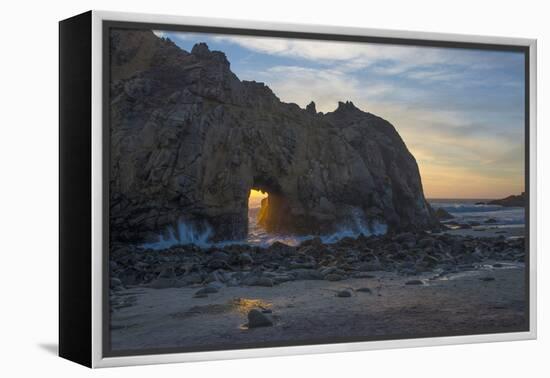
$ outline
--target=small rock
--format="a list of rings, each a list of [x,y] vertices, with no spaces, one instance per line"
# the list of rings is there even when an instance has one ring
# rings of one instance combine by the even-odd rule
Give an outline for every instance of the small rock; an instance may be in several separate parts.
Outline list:
[[[254,262],[253,259],[250,254],[245,252],[246,253],[241,253],[239,256],[239,262],[242,264],[251,264]]]
[[[207,284],[206,288],[211,288],[216,289],[216,292],[226,286],[221,282],[217,281],[213,281]]]
[[[360,264],[357,268],[359,271],[363,272],[367,272],[378,271],[383,270],[382,264],[378,261],[372,261],[370,262],[365,262]]]
[[[282,274],[284,275],[278,275],[273,278],[274,280],[274,284],[280,284],[286,282],[292,281],[295,279],[291,276]]]
[[[423,285],[423,282],[420,280],[410,280],[406,282],[405,281],[405,285]]]
[[[336,267],[332,266],[328,267],[324,267],[318,270],[323,276],[325,276],[329,274],[334,273],[337,269]]]
[[[432,238],[426,237],[428,238],[424,238],[418,241],[418,247],[423,249],[427,248],[432,247],[434,246],[435,240]]]
[[[251,328],[271,326],[273,326],[273,322],[269,316],[261,311],[257,309],[253,309],[249,311],[248,316],[248,327]]]
[[[297,280],[322,280],[323,278],[322,274],[316,270],[312,269],[296,269],[289,272],[289,275],[291,275]]]
[[[168,278],[160,278],[156,279],[150,283],[150,287],[156,289],[163,289],[167,288],[174,287],[175,283],[176,283],[175,280]]]
[[[401,248],[400,244],[396,243],[388,243],[386,246],[386,251],[390,252],[394,252],[395,253],[400,251],[401,249]]]
[[[226,261],[229,259],[229,255],[226,253],[222,251],[217,251],[211,254],[211,259],[213,260],[217,260]]]
[[[197,291],[194,296],[196,298],[201,298],[205,297],[209,294],[217,293],[219,290],[214,287],[207,286],[207,287],[202,288]]]
[[[289,268],[290,269],[311,269],[315,267],[315,265],[314,263],[306,262],[291,262]]]
[[[184,284],[197,284],[202,282],[203,280],[201,274],[197,273],[191,273],[184,276],[183,275],[182,281],[186,283]]]
[[[111,277],[110,282],[111,289],[112,288],[122,288],[123,285],[121,280],[115,277]]]
[[[502,268],[503,266],[504,265],[500,263],[496,263],[492,265],[494,268]]]
[[[166,267],[168,268],[164,268],[160,273],[157,278],[166,278],[171,279],[175,278],[175,275],[173,267]]]
[[[207,294],[211,294],[216,293],[220,290],[218,288],[209,285],[201,289],[199,289],[203,291]]]
[[[218,271],[216,270],[207,275],[204,281],[207,283],[215,282],[216,281],[223,282],[224,280],[223,274],[222,274]]]
[[[228,264],[224,261],[219,259],[214,259],[210,261],[207,266],[211,269],[227,269],[229,268]]]
[[[324,279],[328,281],[340,281],[344,279],[344,277],[338,274],[332,273],[325,275]]]
[[[496,279],[493,277],[482,277],[478,279],[485,282],[491,281],[493,281]]]
[[[374,275],[362,272],[360,272],[353,274],[352,278],[358,278],[371,279],[376,277]]]
[[[372,290],[370,288],[364,287],[362,288],[360,288],[355,291],[360,292],[362,292],[372,294]]]
[[[231,279],[227,282],[227,286],[232,287],[238,286],[239,285],[239,281],[237,279],[233,278]]]
[[[350,291],[348,290],[340,290],[342,291],[338,291],[336,295],[338,297],[346,298],[347,297],[351,297],[352,295]]]

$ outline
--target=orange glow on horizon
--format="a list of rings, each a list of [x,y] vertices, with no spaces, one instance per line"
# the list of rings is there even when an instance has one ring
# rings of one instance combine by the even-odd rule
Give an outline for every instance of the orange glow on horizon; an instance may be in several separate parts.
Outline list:
[[[524,191],[524,182],[513,175],[508,176],[492,176],[470,171],[461,167],[449,167],[451,166],[440,167],[429,164],[424,164],[418,162],[424,194],[427,199],[447,198],[466,199],[497,199],[506,197],[510,195],[518,195]]]
[[[268,196],[268,193],[259,191],[259,190],[252,189],[250,190],[249,199],[249,208],[259,208],[261,205],[261,201]]]

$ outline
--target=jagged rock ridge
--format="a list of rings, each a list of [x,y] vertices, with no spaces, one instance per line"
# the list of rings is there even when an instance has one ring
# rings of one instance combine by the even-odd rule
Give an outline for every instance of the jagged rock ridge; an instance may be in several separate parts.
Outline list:
[[[204,43],[196,44],[189,54],[167,39],[159,38],[149,31],[112,30],[111,37],[110,125],[111,129],[110,184],[110,214],[111,240],[146,241],[182,221],[198,229],[209,227],[213,232],[213,240],[245,238],[248,228],[247,206],[250,188],[267,191],[269,196],[261,211],[263,224],[269,231],[305,234],[330,232],[342,227],[368,227],[385,223],[390,231],[434,228],[438,223],[424,196],[417,164],[393,126],[382,118],[359,110],[350,102],[340,102],[336,111],[326,114],[318,113],[313,102],[304,110],[295,104],[282,103],[264,83],[239,80],[232,72],[225,53],[210,50]]]

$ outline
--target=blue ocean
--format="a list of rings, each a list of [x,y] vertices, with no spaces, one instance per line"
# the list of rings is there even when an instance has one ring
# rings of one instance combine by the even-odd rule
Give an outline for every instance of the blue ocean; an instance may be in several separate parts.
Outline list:
[[[524,226],[525,222],[525,211],[523,207],[505,207],[497,205],[490,205],[484,204],[490,200],[478,199],[429,199],[428,201],[434,209],[442,208],[454,217],[453,221],[460,223],[477,224],[491,224],[491,226]]]

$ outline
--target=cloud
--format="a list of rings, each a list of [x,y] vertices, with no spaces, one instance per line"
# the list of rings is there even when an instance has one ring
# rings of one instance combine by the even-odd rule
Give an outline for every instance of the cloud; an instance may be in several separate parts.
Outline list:
[[[306,60],[319,65],[337,65],[341,71],[354,71],[375,66],[375,72],[384,75],[397,75],[420,69],[420,71],[412,72],[408,77],[422,80],[427,79],[434,80],[443,79],[450,71],[448,66],[456,66],[481,69],[494,67],[495,61],[491,59],[480,59],[475,50],[464,50],[418,46],[410,46],[356,42],[330,41],[265,37],[231,36],[220,35],[211,38],[216,41],[234,44],[246,49],[260,53],[289,58]],[[438,65],[437,71],[427,70],[428,66]]]
[[[349,100],[356,100],[361,92],[361,86],[359,80],[336,70],[326,69],[317,69],[294,66],[275,66],[255,75],[260,80],[265,81],[268,86],[280,97],[282,101],[295,103],[304,108],[310,101],[315,101],[318,111],[327,112],[332,111],[336,108],[338,101]]]
[[[296,39],[290,39],[266,37],[220,36],[215,36],[214,40],[227,42],[240,45],[241,47],[263,53],[305,59],[313,61],[323,60],[332,63],[337,61],[346,62],[348,67],[361,68],[382,60],[408,62],[412,65],[440,63],[448,62],[448,58],[445,54],[441,54],[441,49],[426,47],[413,47],[353,42],[331,41]]]
[[[351,73],[329,68],[316,68],[297,66],[274,66],[260,72],[255,71],[243,73],[245,77],[265,82],[279,97],[282,101],[295,103],[304,108],[311,100],[316,103],[318,111],[327,112],[334,111],[339,101],[350,101],[367,105],[371,102],[393,99],[394,101],[406,103],[409,98],[418,98],[425,95],[422,89],[412,90],[408,88],[401,88],[389,82],[378,81],[374,82],[368,82]]]
[[[523,121],[523,59],[520,54],[488,51],[292,39],[183,33],[169,33],[170,38],[182,41],[182,45],[203,41],[231,55],[232,68],[240,78],[265,82],[282,101],[295,103],[304,108],[313,99],[319,111],[328,112],[335,110],[339,101],[350,100],[361,109],[382,116],[394,125],[419,163],[426,195],[430,197],[492,197],[503,196],[523,190]]]
[[[523,153],[522,124],[520,119],[511,133],[495,132],[495,128],[491,121],[481,116],[479,112],[471,112],[464,110],[439,109],[430,106],[412,105],[405,99],[427,95],[421,90],[417,91],[386,82],[368,84],[349,73],[331,69],[322,69],[293,66],[276,66],[258,74],[274,91],[283,101],[296,103],[303,107],[312,100],[316,101],[318,111],[326,112],[335,110],[338,101],[351,100],[361,109],[374,113],[390,121],[396,128],[419,163],[427,196],[444,197],[452,193],[470,197],[493,197],[498,189],[498,195],[521,191],[523,172]]]

